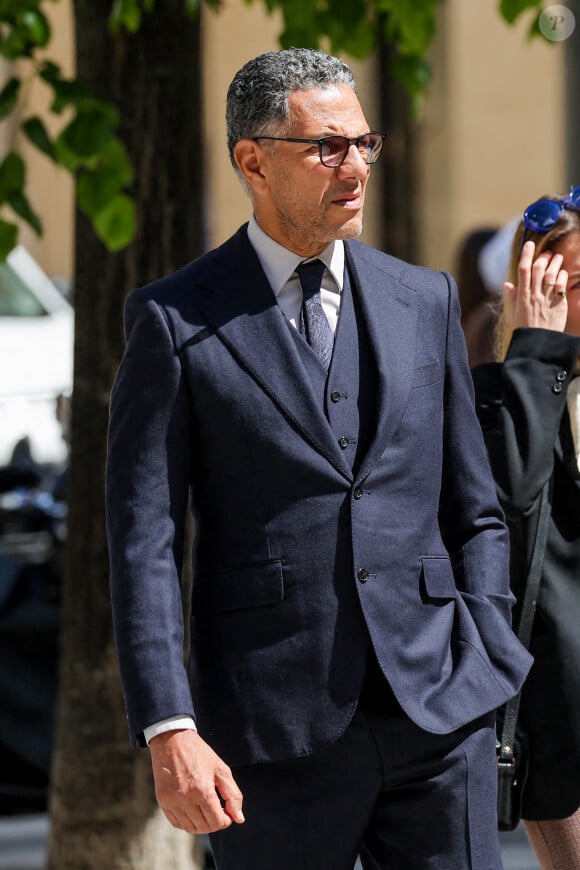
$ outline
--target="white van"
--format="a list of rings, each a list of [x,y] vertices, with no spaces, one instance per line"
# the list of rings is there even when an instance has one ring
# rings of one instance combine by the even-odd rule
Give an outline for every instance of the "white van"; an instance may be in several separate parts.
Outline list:
[[[23,247],[19,245],[9,254],[6,263],[0,263],[0,466],[10,464],[15,446],[27,438],[34,463],[59,466],[66,460],[68,451],[65,431],[62,424],[62,408],[68,401],[72,392],[74,317],[71,305]]]

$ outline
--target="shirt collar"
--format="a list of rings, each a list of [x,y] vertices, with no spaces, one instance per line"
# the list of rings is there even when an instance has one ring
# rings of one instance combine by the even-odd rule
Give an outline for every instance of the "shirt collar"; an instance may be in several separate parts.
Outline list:
[[[255,250],[263,269],[275,295],[278,296],[303,258],[279,244],[262,230],[252,214],[247,230],[249,240]],[[334,240],[316,256],[324,262],[334,281],[338,292],[342,292],[345,260],[344,245],[343,240]]]

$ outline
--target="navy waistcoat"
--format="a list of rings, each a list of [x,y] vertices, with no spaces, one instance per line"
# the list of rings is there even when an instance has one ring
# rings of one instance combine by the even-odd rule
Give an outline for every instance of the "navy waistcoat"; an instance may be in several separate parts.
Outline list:
[[[357,300],[358,291],[350,277],[348,267],[345,266],[341,304],[330,368],[328,373],[301,335],[293,328],[294,338],[325,415],[342,450],[355,474],[375,432],[376,420],[377,370],[360,305]]]

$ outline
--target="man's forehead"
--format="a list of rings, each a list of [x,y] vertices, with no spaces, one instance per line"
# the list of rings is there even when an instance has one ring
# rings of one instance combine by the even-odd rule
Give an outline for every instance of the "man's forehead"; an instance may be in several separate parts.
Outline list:
[[[344,121],[345,119],[364,120],[364,114],[356,93],[349,86],[339,85],[302,89],[297,89],[291,92],[289,98],[290,120],[303,121],[311,119],[320,122]]]
[[[301,88],[296,88],[289,93],[289,100],[292,102],[303,102],[311,100],[322,101],[329,101],[333,99],[341,98],[358,102],[358,98],[354,90],[350,87],[340,82],[328,83],[324,85]]]

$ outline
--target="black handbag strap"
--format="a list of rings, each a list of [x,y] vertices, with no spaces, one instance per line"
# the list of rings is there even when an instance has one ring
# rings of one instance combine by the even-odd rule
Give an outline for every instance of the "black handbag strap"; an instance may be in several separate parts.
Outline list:
[[[550,480],[543,487],[541,496],[537,526],[530,566],[527,578],[518,629],[518,638],[525,648],[529,647],[538,594],[542,573],[547,538],[550,513],[549,491]],[[516,732],[521,696],[521,691],[504,706],[504,717],[500,743],[498,763],[512,765],[514,761],[514,740]]]

